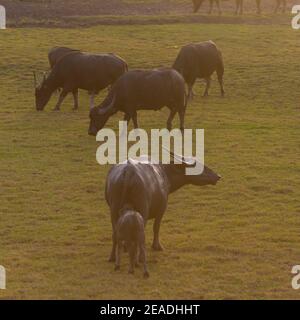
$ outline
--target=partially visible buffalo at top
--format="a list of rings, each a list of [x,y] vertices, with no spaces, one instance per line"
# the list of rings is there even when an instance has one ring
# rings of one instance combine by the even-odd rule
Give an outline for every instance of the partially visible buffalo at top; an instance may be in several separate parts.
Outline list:
[[[165,106],[170,109],[170,114],[167,123],[167,128],[171,131],[172,121],[177,112],[180,119],[180,128],[184,129],[184,120],[186,105],[186,99],[184,79],[176,70],[168,68],[160,68],[152,70],[132,70],[127,72],[119,78],[112,88],[105,100],[101,104],[90,111],[90,126],[88,131],[90,135],[96,135],[99,130],[103,128],[110,116],[119,111],[125,112],[124,121],[128,122],[132,119],[135,128],[138,128],[137,117],[137,110],[159,110]]]
[[[205,42],[189,44],[182,47],[173,65],[173,68],[180,72],[184,78],[188,86],[188,98],[192,98],[193,94],[192,88],[197,78],[206,80],[206,88],[204,93],[204,97],[208,95],[208,91],[210,87],[211,75],[216,71],[221,90],[221,95],[224,95],[223,81],[224,67],[223,60],[221,52],[217,47],[214,42],[210,41],[205,41]]]
[[[78,52],[80,52],[80,50],[70,48],[66,47],[54,47],[50,49],[48,53],[48,58],[51,70],[55,65],[55,64],[59,62],[60,60],[61,59],[65,57],[66,55]]]
[[[220,0],[209,0],[209,9],[208,14],[211,14],[212,12],[214,3],[216,3],[217,9],[218,9],[218,13],[221,14]],[[204,1],[205,0],[193,0],[194,13],[195,13],[199,10],[201,6]],[[238,1],[240,0],[236,0]]]
[[[74,97],[74,109],[78,109],[78,89],[87,90],[91,96],[90,107],[93,108],[93,103],[94,95],[99,93],[103,89],[113,84],[122,74],[128,70],[127,63],[121,58],[113,54],[98,54],[84,53],[80,51],[66,48],[58,48],[49,55],[49,61],[52,68],[49,75],[42,82],[38,87],[35,80],[35,86],[36,110],[43,110],[55,90],[62,88],[58,101],[54,110],[59,110],[62,102],[68,93],[72,92]]]

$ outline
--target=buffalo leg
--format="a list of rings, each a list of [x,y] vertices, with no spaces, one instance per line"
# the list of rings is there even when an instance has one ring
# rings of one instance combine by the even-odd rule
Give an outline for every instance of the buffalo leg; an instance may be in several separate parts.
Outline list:
[[[183,134],[184,128],[184,124],[185,110],[181,110],[177,113],[179,113],[180,126],[180,130],[182,131]]]
[[[137,114],[138,113],[134,112],[131,117],[132,117],[133,122],[134,126],[134,129],[138,129]]]
[[[236,0],[236,9],[235,14],[237,15],[239,10],[240,4],[240,0]]]
[[[171,109],[170,114],[167,121],[167,128],[170,132],[172,128],[172,122],[175,116],[177,111],[175,109]]]
[[[243,13],[243,0],[240,0],[240,10],[239,14],[242,15]]]
[[[130,260],[130,264],[128,273],[133,274],[134,274],[134,267],[136,260],[136,244],[131,243],[130,245],[129,252]]]
[[[209,5],[210,5],[209,9],[208,14],[211,14],[213,9],[213,4],[214,0],[209,0]]]
[[[195,81],[194,81],[190,83],[188,83],[188,100],[192,100],[194,96],[193,89],[193,88]]]
[[[287,5],[286,0],[282,0],[282,5],[283,5],[282,9],[282,13],[285,13],[286,9],[286,3]]]
[[[109,262],[114,262],[116,258],[116,251],[117,243],[115,227],[116,223],[115,224],[113,220],[112,221],[112,249],[111,254],[109,260]]]
[[[78,109],[78,89],[76,89],[72,91],[73,96],[74,100],[74,105],[73,109],[76,110]]]
[[[153,226],[153,231],[154,235],[153,242],[152,246],[153,250],[158,251],[162,251],[163,249],[160,243],[159,238],[159,234],[160,226],[162,218],[162,214],[161,216],[156,217]],[[140,253],[141,255],[141,259],[142,257],[142,249]]]
[[[237,15],[238,14],[243,14],[243,0],[236,0],[236,10],[235,14]]]
[[[143,235],[143,239],[140,243],[140,247],[141,257],[142,263],[143,261],[144,275],[143,273],[144,278],[148,278],[149,276],[148,267],[147,269],[146,255],[145,242],[145,238]]]
[[[225,94],[223,80],[223,72],[221,73],[217,71],[219,86],[220,84],[221,96],[223,97]]]
[[[116,259],[116,246],[117,248],[116,239],[115,232],[113,232],[112,238],[113,244],[111,254],[109,260],[109,262],[114,262]]]
[[[209,89],[210,87],[211,81],[210,77],[205,79],[206,83],[206,87],[205,91],[203,95],[204,97],[208,96]]]
[[[140,251],[138,243],[136,246],[135,259],[134,264],[135,262],[135,267],[139,267],[139,259]]]
[[[57,103],[54,109],[54,111],[56,111],[60,110],[60,107],[62,103],[66,96],[67,96],[68,92],[64,90],[61,91],[63,92],[61,92]]]
[[[280,0],[276,0],[276,5],[274,11],[274,13],[277,13],[278,9],[280,5]]]
[[[90,93],[90,109],[94,108],[94,95],[95,97],[94,93]]]
[[[122,251],[122,242],[120,241],[118,241],[116,248],[115,264],[115,270],[119,270],[120,268],[121,255]]]
[[[223,14],[222,13],[220,6],[220,0],[215,0],[216,2],[216,3],[218,10],[219,15]]]
[[[256,0],[257,10],[257,14],[260,14],[261,12],[261,0]]]
[[[131,118],[132,117],[128,114],[125,114],[123,120],[127,122],[127,124],[128,126]]]

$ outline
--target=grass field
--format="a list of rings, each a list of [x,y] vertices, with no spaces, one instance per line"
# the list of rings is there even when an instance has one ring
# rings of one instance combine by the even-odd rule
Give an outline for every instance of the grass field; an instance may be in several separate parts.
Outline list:
[[[213,299],[244,299],[299,298],[299,293],[291,288],[291,267],[299,263],[300,221],[300,165],[299,161],[300,119],[299,65],[300,33],[287,26],[173,24],[144,26],[103,26],[81,29],[9,29],[0,33],[0,102],[0,204],[0,263],[7,269],[7,290],[0,291],[1,298],[39,298],[164,299],[168,298]],[[196,97],[187,109],[186,128],[205,128],[205,162],[224,178],[216,187],[186,187],[170,197],[169,206],[162,224],[161,237],[165,250],[159,254],[150,250],[152,235],[150,224],[147,229],[147,242],[150,278],[143,281],[141,269],[133,276],[127,275],[127,259],[123,258],[122,271],[116,273],[107,261],[111,246],[111,229],[107,206],[104,200],[104,185],[108,167],[99,166],[94,158],[98,144],[88,134],[88,95],[84,92],[80,92],[80,111],[72,112],[72,98],[68,98],[59,113],[51,112],[57,96],[52,99],[44,112],[35,112],[34,105],[32,70],[47,70],[47,50],[54,45],[64,45],[97,52],[114,52],[126,59],[131,68],[149,68],[171,64],[182,44],[213,39],[222,50],[225,63],[225,99],[220,98],[217,81],[213,81],[210,98],[201,98],[205,86],[200,81],[196,86]],[[164,110],[157,112],[140,112],[140,126],[147,129],[164,127],[168,112]],[[116,129],[119,113],[109,121],[108,126]],[[101,101],[104,94],[96,99]]]

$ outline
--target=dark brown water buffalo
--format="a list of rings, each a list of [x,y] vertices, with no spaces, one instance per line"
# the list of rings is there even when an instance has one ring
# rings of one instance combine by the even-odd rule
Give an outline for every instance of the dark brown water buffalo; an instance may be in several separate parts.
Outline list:
[[[151,70],[134,70],[127,72],[119,78],[112,88],[105,100],[101,104],[90,111],[90,124],[88,133],[95,136],[99,130],[103,128],[110,116],[119,111],[125,112],[124,120],[128,122],[132,119],[135,128],[138,128],[137,115],[137,110],[159,110],[165,106],[170,109],[170,115],[167,122],[167,127],[170,131],[174,116],[178,113],[180,118],[180,128],[184,129],[184,118],[186,106],[184,78],[175,70],[168,68],[162,68]]]
[[[54,47],[48,51],[48,59],[50,67],[52,70],[56,63],[57,63],[67,55],[79,52],[81,51],[79,50],[66,47]],[[77,108],[78,106],[78,89],[72,92],[74,101],[74,108]],[[91,95],[91,104],[93,100],[92,92]],[[60,88],[59,91],[60,93]]]
[[[243,14],[244,4],[244,0],[236,0],[236,9],[235,14]],[[256,8],[257,14],[260,14],[261,12],[261,0],[255,0],[256,2]]]
[[[204,97],[208,95],[208,91],[210,87],[211,75],[216,71],[221,90],[222,97],[224,94],[223,82],[224,66],[221,51],[217,48],[214,42],[210,41],[207,41],[199,43],[189,44],[182,47],[172,67],[182,74],[188,86],[188,98],[191,98],[193,94],[192,88],[197,78],[204,79],[206,80],[206,88],[204,93]]]
[[[277,13],[281,6],[281,12],[284,13],[285,13],[287,4],[287,1],[285,0],[276,0],[276,5],[274,11],[274,13]]]
[[[216,3],[216,4],[219,14],[221,14],[220,1],[218,0],[209,0],[209,5],[210,5],[208,14],[212,13],[214,3]],[[243,14],[244,0],[236,0],[236,7],[235,14]],[[193,0],[193,4],[194,12],[195,13],[199,10],[204,0]],[[254,0],[256,1],[257,13],[260,14],[261,12],[261,0]],[[276,0],[279,1],[286,1],[284,0]]]
[[[119,218],[120,210],[129,205],[142,216],[145,222],[150,219],[154,219],[154,223],[153,227],[154,237],[152,248],[158,251],[162,249],[159,239],[159,231],[162,218],[166,209],[169,195],[185,185],[189,184],[198,186],[211,185],[215,185],[220,180],[220,176],[204,165],[204,171],[198,175],[186,175],[186,168],[195,167],[195,158],[182,160],[180,164],[170,163],[172,164],[151,164],[145,155],[138,161],[130,159],[122,164],[114,165],[109,172],[106,181],[105,197],[110,209],[113,234],[113,245],[110,257],[110,261],[115,261],[116,253],[116,226]]]
[[[209,9],[208,14],[211,14],[213,9],[214,3],[216,4],[218,11],[219,14],[221,14],[220,0],[209,0]],[[193,0],[194,12],[195,13],[199,10],[201,6],[204,1],[205,0]]]
[[[91,95],[91,99],[90,106],[93,107],[93,101],[94,95],[99,93],[102,89],[106,88],[115,82],[122,74],[128,70],[127,63],[119,57],[113,54],[95,54],[85,53],[75,50],[73,50],[65,54],[56,61],[49,75],[43,81],[40,86],[36,87],[35,94],[37,110],[43,110],[55,90],[62,88],[58,101],[54,110],[59,110],[62,102],[69,92],[72,92],[74,96],[74,109],[78,109],[78,89],[87,90]]]

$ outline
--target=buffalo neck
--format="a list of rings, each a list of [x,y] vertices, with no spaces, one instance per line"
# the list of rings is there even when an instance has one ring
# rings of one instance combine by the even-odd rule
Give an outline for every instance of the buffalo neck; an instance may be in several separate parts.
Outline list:
[[[169,194],[174,192],[176,191],[186,184],[187,184],[183,176],[174,171],[174,169],[173,165],[164,164],[166,165],[162,165],[163,170],[166,175],[168,182],[169,189],[168,192]]]
[[[54,71],[53,70],[45,81],[45,83],[49,89],[49,90],[51,94],[60,87],[60,85],[56,76]]]

